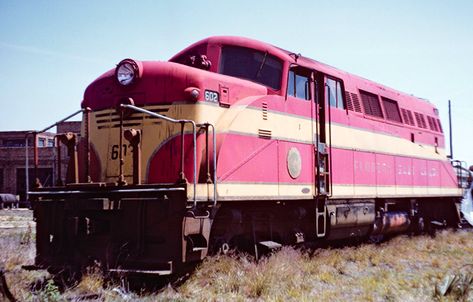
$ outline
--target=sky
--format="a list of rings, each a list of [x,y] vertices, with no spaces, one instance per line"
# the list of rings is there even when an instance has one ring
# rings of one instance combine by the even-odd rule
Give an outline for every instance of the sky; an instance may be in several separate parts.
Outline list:
[[[121,60],[128,57],[140,60],[167,60],[173,55],[190,44],[208,36],[219,35],[243,36],[267,42],[394,88],[429,100],[438,107],[445,132],[448,137],[448,100],[452,101],[454,158],[473,164],[473,1],[465,0],[439,1],[435,0],[357,1],[245,1],[65,1],[30,1],[0,0],[0,131],[42,129],[79,109],[85,88],[96,78],[116,65]]]

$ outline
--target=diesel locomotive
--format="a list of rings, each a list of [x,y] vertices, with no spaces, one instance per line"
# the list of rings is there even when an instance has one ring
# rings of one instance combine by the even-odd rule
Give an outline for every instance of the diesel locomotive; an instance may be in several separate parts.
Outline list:
[[[208,255],[236,248],[259,255],[282,245],[301,245],[305,243],[371,237],[403,232],[421,232],[433,227],[457,226],[460,217],[457,205],[462,195],[456,175],[446,154],[444,136],[437,109],[428,101],[390,88],[272,45],[244,37],[209,37],[188,47],[165,62],[124,59],[113,69],[100,76],[87,87],[81,104],[82,120],[81,135],[61,134],[57,139],[68,147],[69,165],[67,176],[53,187],[36,186],[28,192],[37,222],[36,265],[55,271],[66,269],[77,270],[98,262],[106,272],[172,275],[188,264],[198,262]]]

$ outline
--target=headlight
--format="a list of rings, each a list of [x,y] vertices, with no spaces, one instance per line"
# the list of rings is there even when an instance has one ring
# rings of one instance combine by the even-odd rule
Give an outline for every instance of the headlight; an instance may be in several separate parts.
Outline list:
[[[126,60],[123,60],[117,65],[115,73],[117,81],[122,85],[125,86],[132,84],[136,79],[139,75],[139,68],[137,63],[133,60],[129,59],[124,59]]]

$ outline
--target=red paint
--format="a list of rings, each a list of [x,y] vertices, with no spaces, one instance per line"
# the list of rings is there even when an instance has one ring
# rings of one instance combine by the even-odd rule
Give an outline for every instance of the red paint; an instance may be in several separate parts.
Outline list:
[[[354,177],[355,173],[354,168],[354,152],[350,150],[332,148],[332,176],[333,180],[337,183],[344,184],[354,184]]]
[[[277,141],[270,140],[253,137],[248,137],[237,135],[226,135],[224,140],[221,145],[218,160],[218,177],[219,181],[228,182],[265,182],[278,183],[278,167],[275,163],[277,162]]]
[[[395,178],[395,157],[390,155],[376,154],[375,158],[376,162],[376,184],[384,186],[392,185],[396,185]]]
[[[132,97],[137,105],[185,103],[191,104],[204,101],[203,91],[210,90],[220,93],[223,107],[242,106],[259,110],[264,106],[268,111],[269,120],[275,113],[308,120],[314,119],[317,105],[314,101],[308,101],[286,96],[287,72],[291,64],[297,64],[315,71],[318,83],[324,74],[342,80],[344,90],[358,95],[360,101],[359,90],[363,90],[398,102],[399,107],[436,118],[435,107],[427,101],[398,91],[305,57],[299,57],[296,62],[290,52],[259,41],[237,37],[211,37],[190,46],[166,62],[139,62],[141,78],[127,88],[116,83],[113,69],[101,76],[87,88],[82,105],[95,111],[107,108],[115,108],[123,97]],[[220,182],[305,184],[314,182],[314,147],[312,143],[305,144],[257,137],[255,133],[244,135],[223,132],[217,128],[218,178]],[[334,184],[347,185],[437,187],[456,187],[456,177],[447,160],[438,161],[352,150],[344,150],[333,148],[331,152],[332,158],[332,179]],[[221,45],[233,45],[252,48],[269,53],[283,61],[283,77],[280,90],[275,90],[253,82],[223,75],[218,73]],[[376,133],[410,141],[414,133],[414,144],[423,144],[427,153],[435,151],[435,138],[440,149],[445,145],[443,133],[369,116],[357,112],[333,108],[329,111],[332,125],[364,130],[353,134]],[[175,182],[178,178],[180,159],[180,139],[171,138],[158,147],[148,164],[148,183]],[[177,63],[196,50],[203,53],[212,63],[209,72]],[[294,180],[287,171],[287,152],[291,147],[299,150],[302,162],[301,175]],[[197,164],[199,183],[206,180],[205,142],[203,136],[199,136],[197,150]],[[192,139],[186,134],[184,171],[189,182],[193,181]],[[195,86],[202,92],[196,100],[191,100],[185,90]],[[323,102],[324,97],[320,95],[318,101]]]
[[[447,187],[451,188],[456,187],[455,175],[450,172],[449,163],[440,161],[428,160],[398,156],[346,150],[332,149],[333,159],[332,157],[334,171],[333,176],[333,184],[348,184],[378,186],[397,186],[432,187]],[[354,158],[353,165],[350,164],[352,156]],[[351,175],[354,175],[354,181],[351,181]]]
[[[397,157],[395,163],[396,161],[395,174],[395,181],[397,185],[402,186],[412,186],[413,184],[413,175],[412,162],[412,158],[404,157]]]
[[[176,136],[159,146],[158,146],[150,160],[147,169],[147,183],[175,183],[179,181],[179,176],[181,161],[181,141],[180,136]],[[193,182],[194,178],[193,141],[192,134],[186,134],[184,142],[184,174],[188,182]],[[200,165],[205,163],[203,163],[204,152],[198,152],[196,154],[197,176],[200,182],[205,182],[206,178],[205,172],[205,168]],[[204,150],[205,142],[205,136],[200,134],[197,138],[197,150]],[[209,154],[212,154],[211,151],[212,146],[211,145]]]
[[[353,167],[354,173],[354,180],[353,184],[357,185],[372,185],[376,184],[376,169],[375,154],[366,152],[354,152],[354,163]],[[339,183],[338,179],[333,179],[334,184]],[[336,161],[338,158],[332,158],[332,161]]]

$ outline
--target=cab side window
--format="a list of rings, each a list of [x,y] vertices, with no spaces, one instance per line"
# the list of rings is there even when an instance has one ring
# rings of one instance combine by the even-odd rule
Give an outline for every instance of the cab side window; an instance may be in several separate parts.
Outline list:
[[[326,78],[326,82],[328,98],[329,103],[331,107],[333,107],[341,109],[345,109],[343,98],[342,90],[340,81],[332,79],[333,78]]]
[[[307,100],[311,100],[310,87],[310,71],[305,70],[301,68],[293,68],[289,71],[288,82],[288,95],[301,99]]]

